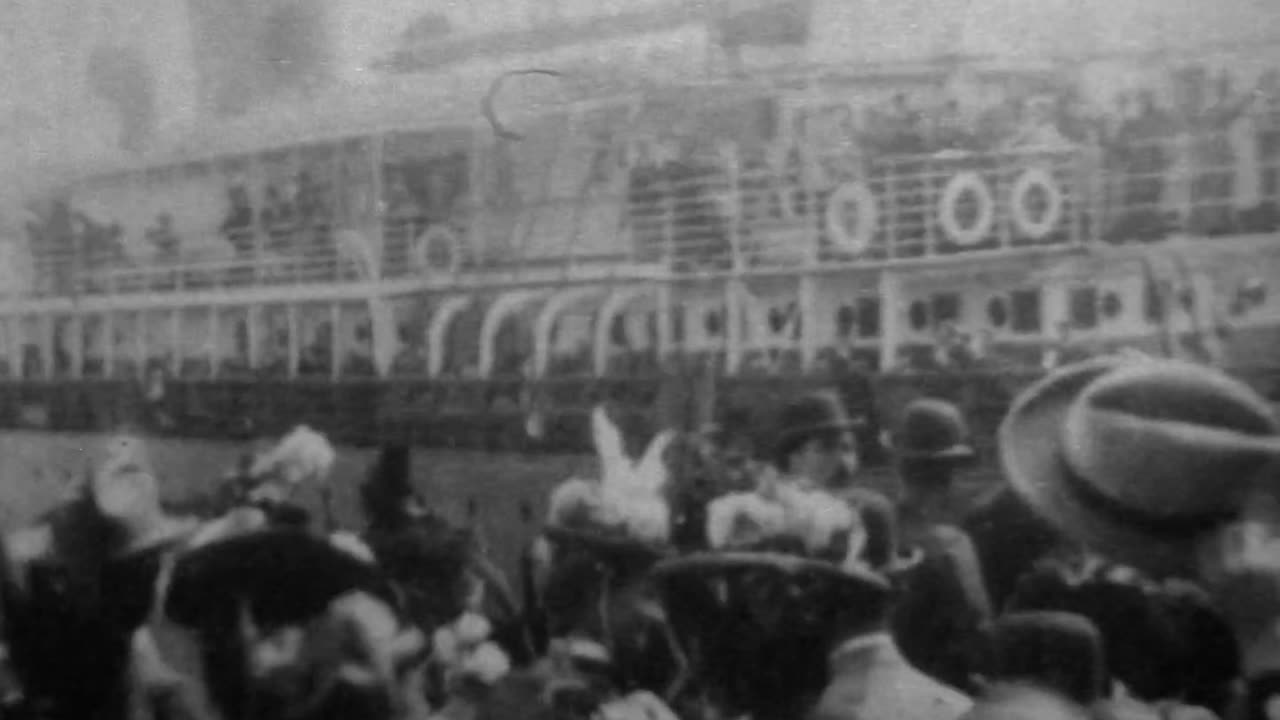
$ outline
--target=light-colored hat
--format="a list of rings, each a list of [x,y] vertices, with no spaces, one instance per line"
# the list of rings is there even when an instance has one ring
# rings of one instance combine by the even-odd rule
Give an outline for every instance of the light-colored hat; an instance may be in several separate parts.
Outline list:
[[[674,432],[664,431],[655,436],[640,460],[632,460],[625,452],[622,434],[603,407],[596,407],[592,414],[593,441],[600,462],[601,476],[598,481],[576,478],[566,480],[551,493],[544,535],[553,540],[592,547],[611,554],[629,555],[636,551],[644,555],[662,556],[669,547],[671,531],[671,510],[664,493],[669,479],[664,453],[674,437]]]
[[[1280,459],[1280,427],[1268,404],[1248,387],[1218,371],[1180,361],[1107,357],[1068,366],[1028,389],[1016,401],[999,428],[1001,461],[1013,489],[1037,512],[1067,534],[1101,552],[1157,575],[1190,572],[1196,540],[1236,518],[1246,497],[1275,470]]]

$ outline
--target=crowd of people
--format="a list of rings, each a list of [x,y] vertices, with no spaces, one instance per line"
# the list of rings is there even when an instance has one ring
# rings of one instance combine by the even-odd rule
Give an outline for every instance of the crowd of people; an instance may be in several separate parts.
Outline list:
[[[367,524],[358,533],[338,528],[338,503],[352,495],[328,480],[337,454],[324,438],[304,426],[271,443],[244,427],[247,449],[237,469],[199,498],[170,502],[140,437],[120,434],[55,509],[5,536],[1,583],[6,718],[344,718],[451,720],[537,718],[865,718],[978,719],[1271,718],[1280,694],[1280,569],[1276,553],[1280,508],[1274,493],[1280,431],[1274,408],[1238,381],[1199,365],[1128,355],[1101,357],[1059,368],[1013,401],[996,438],[1003,479],[975,494],[964,476],[982,454],[956,406],[927,396],[909,402],[884,437],[869,438],[840,390],[806,392],[770,408],[725,406],[712,425],[690,432],[645,432],[631,415],[599,405],[590,416],[600,475],[557,484],[509,583],[469,524],[440,515],[414,488],[410,448],[386,445],[357,494]],[[860,467],[869,444],[893,458],[894,477],[883,478]]]

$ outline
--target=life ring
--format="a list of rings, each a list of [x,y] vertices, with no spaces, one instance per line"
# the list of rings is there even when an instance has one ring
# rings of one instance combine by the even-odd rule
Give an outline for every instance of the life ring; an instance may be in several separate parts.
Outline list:
[[[976,172],[966,171],[955,175],[946,185],[940,203],[939,222],[950,239],[959,246],[967,247],[979,243],[990,233],[994,220],[994,200],[988,186]],[[957,215],[957,205],[960,199],[967,191],[976,194],[979,203],[978,218],[970,228],[961,227]]]
[[[452,275],[458,271],[461,262],[460,241],[456,233],[444,225],[434,225],[427,228],[417,239],[413,248],[413,260],[417,268],[423,272],[435,272]],[[443,263],[433,262],[432,257],[435,248],[442,245],[448,250],[448,260]]]
[[[1014,223],[1022,235],[1037,240],[1042,239],[1050,234],[1061,220],[1063,205],[1062,195],[1050,173],[1041,168],[1031,168],[1022,172],[1013,185],[1010,198],[1010,202]],[[1027,195],[1037,188],[1043,191],[1047,199],[1047,206],[1038,221],[1032,217],[1026,202]]]
[[[875,233],[879,225],[879,211],[877,199],[869,187],[865,183],[853,181],[845,183],[836,188],[828,200],[825,215],[825,223],[828,236],[835,247],[844,251],[857,254],[867,251],[873,242]],[[849,202],[856,203],[857,221],[851,234],[845,222],[844,207]]]

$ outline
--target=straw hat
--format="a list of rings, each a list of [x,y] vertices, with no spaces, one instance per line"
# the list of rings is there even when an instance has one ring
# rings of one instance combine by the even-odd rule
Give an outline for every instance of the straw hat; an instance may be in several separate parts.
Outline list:
[[[1108,357],[1068,366],[1028,389],[1016,401],[1000,427],[999,440],[1002,463],[1013,489],[1038,513],[1072,537],[1109,555],[1158,575],[1191,572],[1195,541],[1236,518],[1247,494],[1268,478],[1280,459],[1280,428],[1269,405],[1246,385],[1212,369],[1178,361]]]

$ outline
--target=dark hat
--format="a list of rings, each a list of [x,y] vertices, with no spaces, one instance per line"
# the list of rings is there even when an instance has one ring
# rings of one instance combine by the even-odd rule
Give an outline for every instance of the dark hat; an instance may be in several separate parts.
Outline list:
[[[700,575],[707,579],[744,570],[760,570],[781,576],[834,581],[834,585],[853,585],[879,593],[887,594],[893,589],[887,576],[868,568],[856,566],[843,566],[827,560],[807,557],[788,552],[768,551],[714,551],[696,553],[660,562],[655,568],[654,573],[660,577]]]
[[[777,445],[779,454],[786,454],[817,433],[853,431],[861,425],[851,418],[839,394],[833,390],[823,390],[805,394],[784,406],[778,416],[777,429]]]
[[[182,626],[200,628],[235,617],[240,602],[246,601],[259,622],[270,625],[292,624],[317,616],[336,598],[350,591],[363,590],[385,596],[387,588],[378,570],[321,538],[295,530],[272,530],[256,532],[210,543],[182,555],[175,565],[163,611],[172,620]]]
[[[398,498],[406,497],[413,494],[411,482],[412,464],[412,449],[406,444],[388,444],[381,447],[379,454],[370,470],[367,481],[370,486],[376,487],[379,491]]]
[[[619,533],[610,533],[599,528],[586,526],[572,527],[561,525],[546,525],[543,530],[543,535],[550,541],[556,544],[588,551],[606,563],[613,565],[628,565],[634,563],[647,564],[671,555],[672,549],[667,546],[650,543]]]
[[[899,424],[891,438],[891,446],[899,458],[905,460],[968,461],[974,459],[974,451],[969,442],[969,432],[968,425],[959,409],[950,402],[934,398],[921,398],[913,401],[906,406]]]
[[[985,633],[985,659],[983,670],[987,680],[1007,682],[1029,682],[1056,691],[1077,702],[1087,704],[1103,698],[1108,690],[1109,674],[1101,632],[1088,618],[1073,613],[1050,611],[1011,612],[993,621]]]
[[[1000,456],[1011,485],[1033,509],[1070,536],[1120,560],[1156,574],[1178,574],[1193,570],[1194,544],[1199,538],[1236,518],[1248,493],[1264,481],[1280,459],[1280,429],[1267,403],[1245,385],[1213,369],[1178,361],[1108,357],[1066,367],[1028,389],[1015,402],[999,429]]]

